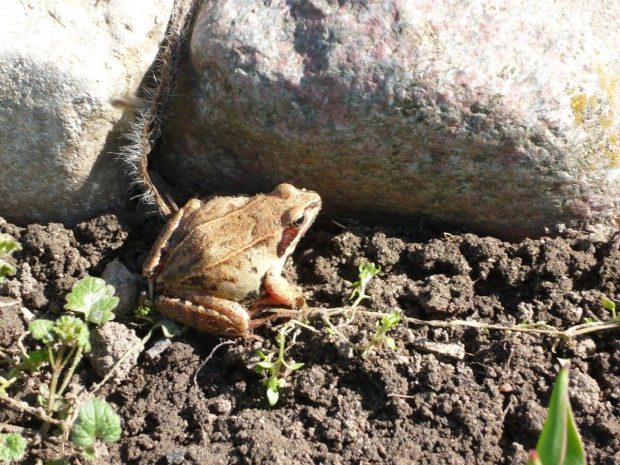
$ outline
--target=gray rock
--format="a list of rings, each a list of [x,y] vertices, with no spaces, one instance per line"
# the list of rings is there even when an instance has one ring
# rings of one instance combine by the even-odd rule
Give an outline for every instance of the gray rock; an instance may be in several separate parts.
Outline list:
[[[595,0],[546,2],[508,0],[499,6],[467,2],[370,0],[364,2],[224,0],[204,3],[191,38],[191,61],[181,75],[161,161],[166,180],[194,195],[220,190],[267,191],[283,180],[320,192],[328,212],[419,216],[467,225],[511,238],[540,234],[560,222],[569,226],[613,216],[618,208],[620,148],[620,103],[616,88],[620,79],[620,11]]]
[[[166,459],[169,465],[176,465],[184,463],[185,460],[186,448],[184,447],[173,449],[173,450],[166,455]]]
[[[128,182],[122,175],[122,167],[113,154],[119,150],[119,136],[126,123],[122,109],[112,106],[113,99],[134,93],[153,61],[168,22],[173,0],[112,0],[89,2],[59,2],[51,0],[3,0],[0,18],[0,158],[0,215],[15,223],[58,221],[74,223],[104,210],[122,205],[127,199]]]
[[[112,378],[115,382],[120,382],[125,379],[130,370],[136,365],[140,353],[144,350],[144,346],[134,330],[129,329],[124,324],[113,322],[109,322],[92,330],[90,340],[92,346],[92,350],[88,355],[95,371],[99,376],[103,377],[108,374],[121,357],[123,357],[127,351],[132,350],[131,354],[121,363]]]
[[[114,313],[120,315],[132,315],[137,306],[138,288],[139,282],[137,277],[132,273],[117,259],[115,259],[107,265],[102,275],[107,284],[114,286],[115,290],[115,294],[119,299],[118,306],[114,309]]]
[[[415,349],[423,352],[433,354],[439,357],[444,357],[451,359],[463,360],[465,356],[465,350],[463,345],[459,343],[444,343],[434,342],[424,338],[420,338],[414,342]]]

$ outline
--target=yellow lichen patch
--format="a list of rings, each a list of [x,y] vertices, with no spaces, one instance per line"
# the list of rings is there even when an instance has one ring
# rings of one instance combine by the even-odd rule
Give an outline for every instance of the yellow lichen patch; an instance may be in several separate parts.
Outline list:
[[[574,116],[574,124],[585,131],[590,142],[590,150],[583,156],[588,157],[593,156],[602,161],[610,168],[620,167],[620,134],[619,130],[620,104],[620,74],[606,72],[604,67],[600,65],[596,68],[598,88],[588,92],[579,92],[574,88],[569,89],[570,101],[570,107]]]
[[[571,108],[575,116],[575,124],[582,124],[585,116],[588,100],[587,96],[584,94],[579,94],[572,97],[571,102]]]
[[[617,167],[620,163],[620,150],[617,149],[613,150],[606,149],[603,151],[603,155],[610,160],[610,167],[613,168]]]
[[[607,114],[605,115],[601,115],[600,119],[601,127],[605,130],[606,130],[610,129],[613,121],[613,111],[609,110]]]
[[[604,71],[602,66],[598,64],[597,69],[597,73],[599,80],[599,84],[601,88],[605,93],[609,102],[611,106],[616,106],[616,102],[618,91],[619,77],[615,75],[611,76],[607,76]]]

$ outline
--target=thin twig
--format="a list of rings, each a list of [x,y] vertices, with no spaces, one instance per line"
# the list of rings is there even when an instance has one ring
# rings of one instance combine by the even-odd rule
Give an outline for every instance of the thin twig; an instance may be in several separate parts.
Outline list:
[[[397,394],[393,393],[389,393],[388,395],[387,393],[387,397],[391,397],[409,399],[414,399],[415,397],[416,396]]]
[[[35,408],[30,406],[24,402],[20,402],[4,394],[0,394],[0,401],[2,401],[9,406],[9,407],[22,413],[27,413],[37,417],[46,422],[57,425],[63,426],[63,422],[55,419],[47,415],[42,408]]]
[[[222,342],[215,346],[207,357],[194,373],[193,383],[195,388],[198,389],[197,380],[197,376],[200,371],[210,360],[214,355],[217,350],[221,347],[225,345],[229,345],[234,343],[236,341],[232,340],[228,340]]]

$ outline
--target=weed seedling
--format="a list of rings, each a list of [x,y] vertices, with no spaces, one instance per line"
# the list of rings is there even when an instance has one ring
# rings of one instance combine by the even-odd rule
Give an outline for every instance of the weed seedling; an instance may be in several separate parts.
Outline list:
[[[16,271],[15,267],[10,264],[1,258],[7,256],[13,252],[21,250],[21,247],[19,243],[11,237],[5,234],[0,234],[0,284],[6,275],[13,275]]]
[[[270,375],[262,382],[267,388],[266,394],[269,403],[272,407],[278,402],[280,389],[286,386],[286,382],[285,377],[291,372],[300,369],[304,364],[295,362],[287,363],[285,359],[285,354],[295,341],[293,337],[292,343],[289,347],[285,349],[286,343],[286,336],[294,327],[294,322],[289,322],[282,327],[275,338],[278,345],[277,358],[273,359],[277,352],[272,352],[268,354],[258,351],[258,355],[260,360],[256,365],[256,373],[266,372]]]
[[[363,358],[366,358],[371,349],[376,346],[384,343],[390,348],[394,350],[397,348],[395,342],[392,337],[385,336],[388,331],[399,323],[401,315],[401,311],[396,311],[389,314],[382,314],[380,320],[376,321],[376,331],[370,342],[364,345],[359,345],[352,342],[330,321],[328,315],[323,313],[322,318],[327,327],[326,331],[329,335],[338,337],[344,341],[352,348],[357,351],[361,352]],[[359,272],[359,281],[352,284],[353,290],[349,300],[355,299],[349,310],[351,319],[354,315],[355,309],[363,299],[371,298],[366,293],[366,288],[370,280],[381,271],[381,267],[371,263],[367,265],[361,263],[358,268]]]
[[[120,439],[120,419],[108,404],[99,399],[89,399],[83,404],[78,413],[63,395],[83,355],[91,350],[89,324],[100,325],[115,318],[112,312],[120,300],[114,296],[114,287],[106,284],[102,279],[87,277],[75,285],[66,298],[65,308],[81,316],[64,315],[55,320],[42,319],[34,320],[29,324],[28,331],[32,338],[40,342],[44,346],[38,350],[27,351],[19,344],[22,349],[21,361],[15,364],[5,377],[0,377],[0,398],[6,403],[18,409],[41,418],[44,422],[41,432],[46,433],[52,424],[59,426],[67,435],[73,424],[72,438],[77,446],[84,449],[83,454],[85,458],[92,458],[94,453],[93,443],[96,437],[109,441]],[[7,388],[17,380],[20,373],[26,371],[35,372],[45,363],[49,364],[51,371],[49,382],[40,385],[37,399],[38,409],[16,402],[7,395]],[[18,447],[26,444],[23,437],[5,434],[0,439],[0,459],[7,457],[17,457]],[[18,440],[16,436],[20,437],[24,442]]]
[[[400,322],[400,318],[401,314],[399,310],[392,313],[381,317],[381,320],[376,321],[376,333],[369,343],[365,346],[362,352],[362,357],[366,358],[371,349],[375,346],[385,343],[390,349],[395,350],[397,348],[393,338],[386,336],[386,333]]]
[[[371,297],[366,294],[366,288],[370,280],[381,271],[381,266],[377,266],[376,268],[374,262],[367,265],[361,262],[358,268],[359,272],[359,280],[353,283],[351,286],[353,290],[349,300],[355,300],[351,306],[351,310],[354,310],[363,300]]]
[[[66,298],[65,308],[83,315],[84,319],[69,315],[64,315],[54,321],[43,319],[35,320],[31,322],[28,329],[33,338],[45,344],[46,360],[50,365],[52,376],[49,385],[41,385],[39,399],[40,405],[46,409],[47,415],[51,416],[55,412],[62,412],[61,417],[66,416],[66,405],[61,398],[83,354],[91,351],[89,326],[89,322],[97,325],[102,324],[114,318],[112,311],[118,303],[118,298],[113,296],[114,292],[113,286],[108,285],[100,278],[88,277],[76,284]]]
[[[154,311],[153,308],[152,301],[147,300],[140,305],[138,307],[134,312],[137,318],[147,321],[153,325],[152,330],[159,328],[161,328],[164,337],[169,339],[178,336],[188,329],[187,327],[179,323],[173,321]]]
[[[568,380],[570,364],[569,360],[559,359],[561,367],[553,388],[549,405],[547,417],[537,444],[535,451],[531,451],[528,465],[587,465],[583,445],[572,414],[568,391]]]
[[[617,321],[618,319],[616,313],[616,305],[613,301],[606,298],[601,298],[601,302],[604,308],[610,311],[611,313],[612,320]]]

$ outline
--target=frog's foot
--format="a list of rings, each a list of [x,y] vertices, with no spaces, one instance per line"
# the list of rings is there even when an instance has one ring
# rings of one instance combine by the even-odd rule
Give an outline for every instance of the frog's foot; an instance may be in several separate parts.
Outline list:
[[[255,318],[250,320],[249,325],[250,331],[265,324],[270,321],[272,321],[281,318],[293,318],[297,316],[297,312],[280,312],[259,318]]]
[[[303,293],[295,286],[290,283],[283,277],[274,273],[268,272],[265,276],[263,283],[267,295],[253,304],[249,311],[252,315],[257,310],[265,307],[272,306],[283,305],[291,307],[307,307]]]

